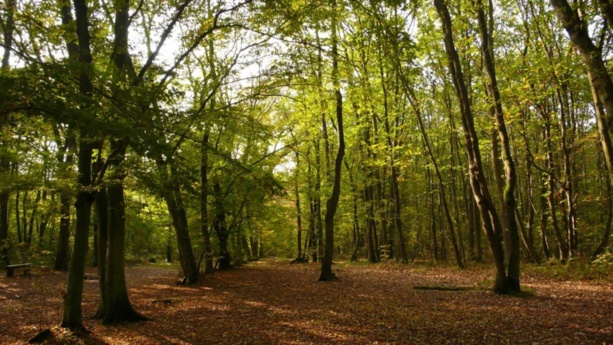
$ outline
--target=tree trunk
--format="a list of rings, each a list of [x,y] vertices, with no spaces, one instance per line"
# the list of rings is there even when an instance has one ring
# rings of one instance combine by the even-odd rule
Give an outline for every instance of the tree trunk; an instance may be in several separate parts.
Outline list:
[[[297,150],[295,153],[296,158],[295,177],[294,191],[295,199],[296,214],[297,228],[297,255],[296,260],[303,260],[302,245],[302,220],[300,199],[299,184],[300,155]]]
[[[511,151],[511,144],[506,125],[497,81],[492,37],[489,29],[493,24],[492,14],[494,9],[491,0],[489,2],[489,21],[486,17],[484,7],[482,0],[476,0],[477,11],[482,43],[481,47],[485,62],[485,66],[489,79],[489,88],[492,99],[496,122],[497,129],[502,147],[502,158],[504,166],[505,184],[503,193],[504,209],[503,214],[506,220],[502,222],[506,227],[505,244],[508,238],[509,243],[507,247],[510,252],[508,254],[509,259],[507,277],[508,283],[513,290],[520,291],[520,253],[519,232],[516,217],[516,206],[515,191],[517,183],[517,177],[515,165]]]
[[[2,62],[1,71],[2,75],[10,70],[10,55],[12,50],[14,25],[14,13],[16,5],[16,0],[7,0],[5,9],[6,16],[3,20],[3,50],[4,52]],[[0,260],[4,261],[6,265],[10,265],[8,244],[9,218],[8,210],[10,199],[10,192],[4,185],[0,189]],[[7,151],[8,142],[3,137],[0,143],[0,176],[7,179],[10,172],[11,163]],[[5,128],[8,124],[8,116],[0,116],[0,133],[4,133]]]
[[[96,192],[95,206],[97,219],[98,229],[96,236],[98,237],[97,244],[97,268],[99,280],[99,305],[96,313],[92,318],[99,319],[103,319],[106,313],[106,287],[105,289],[108,242],[108,227],[109,215],[108,217],[109,208],[107,192],[107,188],[101,188]]]
[[[21,219],[20,212],[20,205],[19,201],[21,192],[18,189],[15,194],[15,222],[17,235],[18,239],[18,243],[22,243],[24,240],[22,233]]]
[[[338,61],[337,15],[336,0],[332,0],[331,7],[332,13],[331,28],[332,50],[332,79],[336,101],[336,115],[338,134],[338,148],[334,166],[334,172],[332,192],[326,204],[325,222],[325,240],[324,255],[321,264],[321,273],[318,281],[329,281],[338,279],[332,271],[332,264],[334,252],[334,218],[338,207],[341,191],[341,173],[345,150],[343,119],[343,99],[340,89]]]
[[[54,269],[60,271],[67,271],[70,254],[69,246],[70,234],[71,214],[70,210],[71,198],[69,194],[64,191],[60,191],[60,220],[58,240]],[[76,141],[72,127],[73,126],[69,126],[64,139],[64,145],[60,145],[61,139],[58,128],[53,131],[56,133],[56,145],[63,148],[57,154],[56,158],[60,164],[64,164],[69,167],[73,164],[74,156],[72,151],[76,146]],[[74,38],[67,39],[66,44],[70,59],[75,62],[79,62],[79,48],[77,42]],[[68,2],[64,1],[61,5],[62,19],[62,24],[67,26],[75,21],[72,16],[72,10]]]
[[[460,106],[465,140],[465,146],[469,167],[469,181],[483,222],[483,226],[489,242],[496,269],[496,276],[493,290],[498,293],[509,293],[509,285],[504,264],[504,250],[501,243],[502,227],[491,197],[485,178],[477,134],[474,125],[472,111],[459,57],[454,44],[450,15],[444,0],[434,0],[434,4],[441,20],[450,72]]]
[[[435,218],[435,209],[434,194],[435,190],[431,172],[429,167],[427,168],[428,186],[429,202],[430,224],[430,245],[432,253],[433,261],[436,262],[440,260],[438,240],[436,223]]]
[[[205,265],[204,270],[205,274],[209,274],[213,273],[213,256],[210,238],[208,207],[208,157],[209,135],[208,127],[202,137],[201,148],[201,201],[200,199],[201,205],[200,213],[201,219],[201,230],[203,238]]]
[[[76,226],[72,259],[69,269],[67,288],[64,304],[64,311],[61,326],[75,330],[83,330],[81,303],[82,299],[85,262],[88,244],[89,230],[93,197],[89,190],[91,183],[92,146],[87,133],[88,128],[82,127],[78,153],[78,169],[79,173],[78,182],[79,190],[77,194],[76,209],[77,222]],[[76,17],[76,28],[79,47],[79,60],[80,64],[79,79],[80,94],[85,98],[91,97],[93,89],[89,73],[91,68],[92,58],[90,48],[90,39],[87,0],[74,0],[74,6]],[[81,111],[86,112],[91,111],[83,101]]]
[[[33,244],[32,243],[32,239],[34,231],[35,225],[35,220],[38,214],[38,205],[40,201],[42,193],[41,194],[40,188],[37,192],[32,208],[30,215],[30,217],[28,227],[28,232],[26,242],[29,245]]]
[[[84,279],[86,255],[88,248],[89,231],[91,215],[91,207],[93,200],[92,194],[88,191],[91,181],[91,165],[92,147],[88,140],[82,138],[79,143],[78,162],[79,174],[79,183],[80,189],[77,195],[76,208],[76,215],[77,219],[74,240],[74,244],[71,261],[69,268],[67,288],[66,294],[64,300],[64,309],[63,320],[60,326],[74,330],[85,330],[82,321],[82,311],[81,307]]]
[[[606,177],[605,181],[606,185],[606,210],[607,211],[603,210],[606,215],[606,220],[605,220],[603,236],[601,241],[597,248],[594,251],[591,257],[593,260],[603,253],[609,244],[609,240],[611,235],[611,231],[613,218],[613,193],[610,179]]]
[[[60,196],[60,219],[58,241],[54,269],[60,271],[67,271],[70,255],[69,245],[71,216],[70,211],[70,196],[63,191]]]
[[[170,180],[170,185],[164,193],[164,198],[169,212],[171,216],[174,229],[176,234],[179,252],[179,258],[184,276],[181,280],[181,284],[196,284],[198,281],[198,268],[194,256],[189,233],[186,212],[183,206],[180,187],[171,175]],[[168,168],[164,165],[161,165],[162,175],[168,177],[164,171]]]
[[[232,269],[231,256],[228,248],[229,230],[226,221],[226,213],[221,186],[217,181],[213,185],[213,191],[214,193],[216,210],[215,211],[216,217],[214,223],[214,228],[218,237],[219,243],[219,256],[218,269]]]
[[[115,169],[108,183],[107,193],[108,197],[108,222],[107,239],[108,243],[104,283],[105,287],[104,291],[105,297],[103,324],[117,323],[123,321],[139,321],[147,319],[134,310],[129,301],[125,278],[125,206],[123,182],[125,175],[120,166],[125,157],[126,144],[120,141],[115,141],[111,146],[111,152],[118,152],[111,163]],[[123,23],[127,23],[127,6],[117,16],[125,16]]]
[[[566,0],[550,0],[550,2],[555,9],[558,17],[568,34],[573,45],[579,53],[581,59],[587,69],[589,80],[594,98],[596,102],[602,104],[603,112],[596,112],[597,120],[599,128],[600,138],[608,169],[611,178],[613,179],[613,154],[611,142],[611,135],[613,131],[613,82],[603,59],[602,52],[602,48],[596,47],[589,35],[590,24],[585,22],[577,9],[573,10]],[[607,19],[611,17],[613,5],[602,0],[599,1],[604,15]]]

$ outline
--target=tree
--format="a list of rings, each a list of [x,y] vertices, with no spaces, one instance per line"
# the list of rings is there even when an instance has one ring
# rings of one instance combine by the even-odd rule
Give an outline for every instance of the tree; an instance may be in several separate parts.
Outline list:
[[[14,13],[16,5],[15,0],[7,0],[5,6],[5,12],[3,20],[4,24],[2,25],[3,33],[3,45],[4,51],[1,68],[1,75],[4,77],[10,70],[10,59],[13,42],[14,24]],[[8,212],[10,192],[4,185],[0,190],[0,260],[4,261],[7,266],[10,262],[9,259],[8,242],[7,244],[9,227],[8,219],[9,217]],[[3,136],[0,140],[0,179],[7,180],[10,173],[10,169],[11,163],[8,154],[8,139]],[[0,132],[4,133],[4,129],[8,124],[8,115],[3,114],[0,120]]]
[[[76,214],[77,220],[75,232],[73,253],[69,271],[66,295],[64,301],[64,313],[61,326],[75,330],[83,330],[81,305],[83,288],[85,257],[87,250],[91,212],[91,207],[94,198],[90,189],[91,184],[92,146],[88,125],[82,124],[79,129],[80,133],[77,164],[79,172],[78,183],[79,189],[76,200]],[[90,44],[88,5],[85,0],[74,0],[74,8],[76,16],[76,31],[78,39],[79,53],[79,90],[83,99],[80,109],[85,118],[91,118],[92,107],[88,99],[92,96],[93,88],[90,75],[92,60]]]
[[[573,9],[566,0],[551,0],[550,3],[555,8],[558,18],[568,34],[573,45],[578,52],[587,70],[596,109],[596,116],[599,130],[600,138],[610,175],[613,179],[613,147],[611,143],[611,135],[613,132],[613,91],[613,82],[605,64],[603,59],[602,52],[603,46],[597,47],[590,37],[588,32],[589,24],[582,17],[578,8]],[[612,22],[613,5],[608,1],[599,1],[600,8],[602,12],[602,16],[606,18],[606,24],[610,26]],[[601,109],[605,111],[598,111]]]
[[[494,56],[494,47],[489,27],[491,28],[493,20],[492,15],[494,9],[491,0],[489,2],[489,16],[486,20],[485,8],[481,0],[476,0],[475,4],[477,11],[479,30],[481,34],[481,48],[485,63],[485,68],[489,78],[489,83],[488,87],[494,112],[499,139],[502,145],[502,158],[504,163],[505,181],[503,200],[504,204],[504,211],[506,230],[505,243],[508,242],[509,258],[507,276],[508,283],[513,290],[520,291],[520,262],[518,226],[516,219],[516,207],[515,192],[517,181],[517,177],[514,160],[511,153],[511,145],[510,140],[505,122],[501,98],[498,85]]]
[[[452,23],[448,8],[443,0],[434,0],[434,4],[441,20],[450,73],[454,86],[460,107],[465,140],[465,148],[469,164],[470,183],[477,206],[480,212],[482,222],[490,247],[496,268],[496,277],[493,289],[499,293],[508,293],[510,288],[504,263],[504,250],[501,243],[502,227],[498,214],[494,206],[487,182],[485,178],[479,145],[479,140],[476,132],[469,98],[459,57],[455,45],[452,30]]]
[[[331,7],[331,28],[332,52],[332,80],[336,102],[336,112],[338,143],[338,147],[334,167],[333,187],[332,192],[326,204],[327,205],[324,222],[325,226],[325,238],[324,255],[321,262],[321,273],[318,281],[326,281],[335,280],[336,276],[332,271],[332,264],[334,252],[334,219],[338,206],[341,190],[341,173],[345,151],[344,131],[343,122],[343,97],[340,88],[338,57],[338,20],[337,16],[338,10],[336,0],[332,0]]]

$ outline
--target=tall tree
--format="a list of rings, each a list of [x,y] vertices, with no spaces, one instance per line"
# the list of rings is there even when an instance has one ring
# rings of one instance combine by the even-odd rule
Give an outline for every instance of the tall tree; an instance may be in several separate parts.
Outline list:
[[[519,234],[516,215],[516,204],[515,193],[517,182],[517,175],[514,160],[511,153],[511,144],[504,117],[501,99],[496,72],[494,53],[494,46],[491,32],[493,25],[493,14],[494,8],[491,0],[487,8],[488,17],[482,0],[476,0],[475,3],[481,37],[481,48],[489,81],[488,87],[495,116],[497,130],[502,147],[502,159],[504,164],[505,180],[505,184],[503,196],[504,208],[503,214],[506,218],[504,222],[507,234],[504,240],[510,242],[507,248],[510,249],[507,276],[508,282],[511,288],[516,291],[520,291],[520,259]]]
[[[80,133],[77,164],[79,172],[78,183],[78,191],[76,201],[76,217],[77,217],[72,258],[69,270],[66,295],[64,301],[64,312],[61,326],[75,330],[84,330],[81,305],[82,299],[85,263],[88,243],[91,212],[91,208],[94,198],[90,189],[92,173],[91,169],[92,163],[92,146],[88,124],[82,123],[79,129]],[[92,118],[94,110],[90,101],[93,91],[93,87],[91,79],[92,61],[90,42],[88,5],[86,0],[74,0],[74,7],[76,18],[76,31],[79,49],[79,89],[83,100],[79,108],[85,118]]]
[[[107,188],[108,212],[107,231],[106,229],[107,238],[99,238],[107,243],[106,250],[104,289],[101,293],[104,297],[104,305],[103,318],[103,323],[107,324],[122,321],[134,321],[147,320],[143,316],[136,312],[129,301],[125,278],[125,217],[124,180],[126,176],[126,171],[122,165],[124,161],[128,144],[126,139],[121,138],[111,140],[110,153],[107,163],[112,169]],[[120,109],[130,109],[125,95],[129,79],[135,79],[128,44],[128,33],[130,22],[129,10],[130,6],[129,0],[119,0],[114,2],[115,10],[113,60],[114,98],[121,103]]]
[[[493,289],[498,293],[508,293],[510,288],[504,263],[504,250],[501,239],[502,235],[502,225],[491,196],[485,176],[479,145],[479,141],[475,127],[471,104],[462,69],[462,65],[456,49],[453,35],[452,22],[445,0],[434,0],[434,4],[441,20],[445,46],[448,60],[448,68],[453,82],[460,108],[466,153],[469,165],[469,179],[474,198],[477,204],[488,240],[496,269],[496,277]]]
[[[10,59],[13,42],[14,24],[14,14],[16,6],[15,0],[6,0],[5,5],[5,12],[3,18],[4,25],[2,25],[3,33],[3,45],[4,51],[1,68],[0,75],[4,75],[8,73],[10,69]],[[4,182],[0,190],[0,260],[3,260],[7,265],[10,263],[9,256],[8,239],[9,221],[8,223],[9,215],[8,216],[10,193]],[[3,114],[0,118],[0,133],[2,133],[2,137],[0,137],[0,178],[7,182],[9,173],[11,164],[8,149],[8,138],[4,138],[5,127],[8,125],[8,116]]]
[[[603,46],[596,46],[589,34],[589,24],[580,13],[579,7],[573,9],[566,0],[550,0],[551,5],[555,8],[558,17],[567,32],[572,43],[578,52],[587,70],[590,84],[594,100],[595,107],[602,107],[603,111],[596,111],[596,115],[599,131],[601,143],[611,178],[613,179],[613,146],[611,143],[611,136],[613,132],[613,81],[605,63],[603,57]],[[606,19],[606,24],[610,26],[613,25],[611,15],[613,12],[613,6],[610,2],[602,0],[599,3],[602,14]]]
[[[340,88],[338,41],[338,10],[336,0],[332,0],[331,5],[331,33],[332,47],[331,51],[332,57],[332,80],[336,102],[336,112],[338,143],[338,147],[334,167],[333,188],[330,197],[327,201],[326,206],[327,206],[324,220],[325,228],[325,236],[324,255],[321,262],[321,273],[318,281],[326,281],[335,280],[336,276],[332,271],[332,263],[334,252],[334,218],[338,207],[341,190],[341,173],[343,161],[345,153],[345,146],[343,120],[343,97]]]

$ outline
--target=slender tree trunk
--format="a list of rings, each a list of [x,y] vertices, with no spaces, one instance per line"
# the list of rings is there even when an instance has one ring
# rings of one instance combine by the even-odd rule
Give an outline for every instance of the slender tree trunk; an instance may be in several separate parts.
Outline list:
[[[32,208],[30,215],[30,217],[28,227],[28,231],[26,243],[31,246],[35,225],[35,220],[38,214],[38,205],[40,201],[42,193],[41,194],[40,188],[37,192]]]
[[[366,233],[367,255],[368,262],[373,263],[378,262],[374,241],[374,234],[376,231],[376,227],[374,213],[374,206],[372,198],[372,186],[367,186],[365,191],[363,192],[364,202],[367,206],[368,209],[366,217]]]
[[[296,159],[295,176],[294,192],[295,198],[296,216],[297,226],[297,255],[296,260],[303,260],[302,245],[302,219],[300,199],[299,183],[300,155],[296,150],[295,155]]]
[[[15,220],[16,230],[18,238],[18,243],[22,243],[24,241],[22,233],[21,219],[20,212],[20,194],[21,194],[19,190],[17,190],[15,194]]]
[[[428,184],[428,188],[430,217],[430,245],[434,262],[439,261],[441,258],[439,254],[439,249],[437,231],[436,223],[435,218],[435,206],[434,195],[435,189],[433,180],[431,172],[429,166],[427,169]]]
[[[504,166],[505,178],[505,185],[503,198],[504,204],[504,210],[503,214],[506,220],[502,222],[506,227],[506,232],[505,241],[508,237],[509,243],[508,248],[510,252],[509,257],[507,277],[508,282],[511,288],[516,291],[520,291],[520,253],[519,232],[516,217],[516,206],[515,191],[517,183],[517,177],[515,165],[511,151],[511,144],[504,117],[501,97],[499,91],[496,73],[493,44],[489,26],[491,27],[493,22],[492,16],[493,10],[493,3],[489,0],[489,25],[485,13],[484,6],[481,0],[476,0],[478,18],[482,42],[481,46],[485,61],[485,66],[489,79],[489,88],[493,104],[498,134],[502,147],[502,158]]]
[[[343,119],[343,98],[340,89],[339,75],[338,56],[337,15],[336,0],[332,0],[331,6],[332,14],[331,28],[332,48],[332,78],[336,99],[336,115],[338,134],[338,148],[334,166],[334,172],[332,192],[326,204],[325,222],[325,240],[324,255],[322,260],[321,271],[319,281],[326,281],[337,280],[336,276],[332,271],[332,264],[334,252],[334,218],[338,207],[341,191],[341,173],[345,150]]]
[[[611,185],[611,181],[610,177],[605,179],[606,189],[606,205],[605,207],[606,211],[604,210],[606,214],[606,219],[604,223],[604,230],[601,241],[597,248],[594,251],[591,257],[595,259],[604,252],[609,244],[609,240],[611,235],[611,231],[613,219],[613,189]]]
[[[204,272],[208,274],[213,273],[213,256],[211,242],[211,234],[209,229],[208,200],[208,190],[209,186],[208,179],[208,169],[209,165],[208,160],[209,132],[208,128],[206,128],[202,138],[201,147],[201,201],[200,199],[201,205],[200,213],[201,219],[201,230],[203,238],[205,262]]]
[[[213,187],[216,208],[215,213],[216,217],[214,223],[214,228],[217,234],[219,242],[219,262],[218,269],[229,269],[233,268],[231,260],[231,256],[228,247],[229,231],[226,220],[226,212],[220,182],[214,182]]]
[[[70,203],[71,197],[64,192],[61,192],[60,199],[60,219],[58,241],[54,269],[60,271],[68,271],[68,266],[70,254],[69,246],[71,217],[70,208]]]
[[[95,209],[97,218],[98,230],[96,235],[98,239],[97,242],[98,249],[97,250],[97,268],[99,280],[99,305],[96,314],[92,317],[96,319],[101,319],[105,317],[106,293],[106,287],[105,289],[107,259],[108,239],[108,222],[109,218],[108,214],[109,208],[106,188],[101,188],[96,192]]]
[[[493,290],[500,293],[509,293],[509,285],[504,264],[504,250],[501,243],[502,227],[491,197],[485,178],[477,134],[474,125],[472,111],[459,57],[454,44],[450,15],[444,0],[434,0],[434,4],[441,19],[449,67],[459,103],[462,117],[462,124],[464,132],[467,157],[468,159],[470,184],[479,209],[496,268],[496,277]]]
[[[553,153],[553,149],[551,141],[552,136],[551,131],[551,122],[548,111],[542,106],[540,107],[541,115],[544,117],[545,123],[543,127],[543,133],[547,150],[546,156],[547,162],[547,170],[546,191],[546,198],[549,210],[549,214],[554,232],[555,237],[558,243],[558,255],[561,260],[566,261],[568,258],[568,247],[559,225],[557,207],[557,195],[556,186],[555,169]]]

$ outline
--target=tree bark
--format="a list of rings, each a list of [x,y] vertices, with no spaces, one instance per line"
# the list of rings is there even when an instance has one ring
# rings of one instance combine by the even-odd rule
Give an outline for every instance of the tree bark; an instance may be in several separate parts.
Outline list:
[[[341,173],[345,151],[345,146],[343,120],[343,98],[340,89],[338,59],[337,13],[336,0],[332,0],[331,6],[332,14],[331,27],[332,49],[332,80],[335,91],[336,107],[336,115],[338,135],[338,147],[334,165],[334,171],[332,192],[326,204],[325,223],[325,242],[324,253],[321,265],[321,273],[318,281],[329,281],[338,279],[332,271],[332,264],[334,252],[334,218],[338,207],[341,191]]]
[[[208,160],[209,130],[206,128],[202,138],[201,147],[201,201],[201,207],[200,211],[201,219],[201,230],[203,238],[205,265],[204,272],[208,274],[213,273],[213,265],[212,250],[210,238],[208,207],[208,190],[209,186],[208,179],[208,169],[209,165]]]
[[[214,228],[218,237],[219,243],[219,256],[218,269],[231,269],[232,267],[231,256],[228,247],[228,240],[230,235],[226,220],[226,212],[222,192],[221,186],[219,182],[215,182],[213,185],[213,189],[216,209],[215,212],[216,217],[214,223]]]
[[[598,103],[602,104],[603,112],[596,112],[599,129],[601,143],[605,157],[609,173],[611,179],[613,179],[613,154],[611,142],[611,136],[613,132],[613,81],[604,62],[602,54],[602,48],[595,46],[589,35],[589,24],[582,19],[577,9],[572,9],[567,0],[549,0],[554,8],[558,17],[569,36],[571,42],[578,52],[580,57],[586,68],[594,99]],[[609,21],[613,11],[613,6],[603,0],[598,0],[604,15]]]
[[[186,213],[184,208],[179,184],[175,181],[174,172],[169,176],[167,164],[158,161],[158,167],[163,181],[168,181],[168,185],[162,191],[172,222],[176,234],[179,252],[179,259],[184,276],[181,280],[181,284],[196,284],[198,281],[198,269],[193,252],[188,229],[188,225]]]
[[[4,185],[0,189],[0,260],[4,261],[6,265],[10,264],[8,243],[9,221],[9,212],[10,192]],[[3,20],[3,48],[4,52],[2,62],[1,71],[2,75],[10,70],[10,56],[13,43],[14,21],[14,13],[16,5],[16,0],[6,0],[6,16]],[[2,138],[0,142],[0,175],[8,179],[11,164],[7,150],[8,146],[7,139]],[[8,116],[0,116],[0,133],[4,133],[4,129],[8,124]]]
[[[487,26],[492,26],[493,19],[491,18],[493,11],[493,4],[489,0],[489,25],[485,13],[484,6],[481,0],[476,0],[478,19],[482,42],[481,47],[485,62],[485,66],[489,79],[489,88],[492,99],[496,122],[497,129],[502,148],[502,158],[504,166],[505,182],[503,194],[504,210],[503,214],[505,218],[503,223],[506,227],[507,234],[504,238],[509,240],[508,249],[510,249],[507,276],[507,280],[512,290],[520,291],[520,251],[519,232],[516,217],[516,206],[515,191],[517,183],[517,175],[514,161],[511,152],[511,144],[506,125],[502,105],[502,100],[500,95],[496,73],[493,43],[490,30]]]
[[[78,182],[79,189],[76,199],[76,214],[77,218],[72,259],[69,269],[67,288],[64,304],[64,311],[61,326],[73,330],[85,330],[82,321],[82,311],[81,307],[83,288],[85,262],[88,245],[89,230],[93,197],[90,190],[91,182],[92,145],[89,139],[87,127],[82,126],[80,135],[77,164],[79,173]],[[86,99],[91,97],[93,90],[90,74],[92,59],[90,47],[90,41],[88,11],[87,0],[74,0],[74,6],[76,17],[76,31],[78,40],[80,69],[79,74],[79,86],[80,94]],[[84,101],[81,106],[81,111],[86,113],[93,111]]]
[[[106,268],[104,274],[104,309],[103,324],[115,323],[125,321],[141,321],[147,319],[135,310],[129,301],[125,278],[125,206],[123,182],[125,176],[121,164],[124,159],[127,145],[120,141],[114,141],[111,146],[111,152],[116,152],[112,163],[114,171],[109,180],[107,189],[108,201],[108,227],[106,241],[108,245],[106,252]],[[127,14],[127,7],[124,13],[119,13],[119,17]]]
[[[459,57],[454,42],[450,15],[444,0],[434,0],[434,4],[441,20],[446,50],[448,59],[449,69],[460,106],[469,171],[469,180],[473,194],[483,222],[483,226],[490,246],[496,269],[496,276],[493,290],[498,293],[506,293],[510,291],[504,263],[504,250],[501,243],[502,227],[497,213],[485,178],[477,134],[474,125],[472,111]]]

